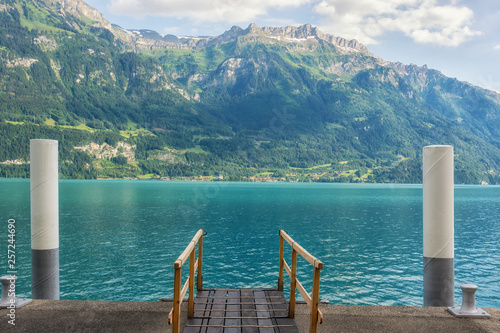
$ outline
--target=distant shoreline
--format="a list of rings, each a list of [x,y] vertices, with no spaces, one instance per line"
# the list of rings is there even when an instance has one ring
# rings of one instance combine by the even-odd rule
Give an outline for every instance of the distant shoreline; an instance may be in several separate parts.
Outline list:
[[[218,183],[216,182],[225,183],[300,183],[323,184],[361,184],[366,185],[370,184],[377,185],[424,185],[421,183],[407,183],[385,182],[348,182],[304,181],[296,181],[276,180],[272,181],[256,180],[217,180],[195,179],[151,179],[129,178],[104,178],[88,179],[66,178],[59,178],[59,180],[68,180],[91,181],[97,181],[95,180],[104,181],[152,181],[175,182],[211,182]],[[485,186],[492,187],[500,185],[490,184],[475,184],[455,183],[454,186]],[[12,178],[0,177],[0,180],[29,180],[29,178]]]

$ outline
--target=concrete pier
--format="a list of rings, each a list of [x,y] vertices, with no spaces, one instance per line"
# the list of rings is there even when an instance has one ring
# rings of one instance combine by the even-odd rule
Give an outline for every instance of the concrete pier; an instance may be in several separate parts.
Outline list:
[[[168,314],[173,305],[172,302],[70,301],[66,300],[42,300],[36,299],[30,304],[16,310],[16,326],[8,325],[7,309],[0,310],[0,332],[35,332],[39,333],[50,332],[146,332],[150,333],[161,332],[172,332],[172,326],[167,324]],[[500,332],[500,309],[486,309],[491,315],[492,319],[480,319],[456,318],[446,311],[446,307],[402,307],[380,306],[353,306],[320,304],[320,308],[324,315],[324,323],[318,326],[318,332],[324,333],[343,332],[382,332],[386,333],[397,332],[425,332],[446,333],[450,332],[459,333]],[[300,332],[309,332],[310,311],[306,304],[297,304],[295,318]],[[185,324],[187,313],[187,302],[182,303],[181,330]]]

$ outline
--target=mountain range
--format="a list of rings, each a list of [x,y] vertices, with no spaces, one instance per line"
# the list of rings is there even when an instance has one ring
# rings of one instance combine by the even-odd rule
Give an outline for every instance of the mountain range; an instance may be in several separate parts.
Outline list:
[[[251,24],[245,29],[235,26],[218,36],[184,36],[162,35],[150,30],[126,30],[107,21],[101,13],[79,0],[6,0],[0,7],[0,177],[27,177],[29,173],[29,138],[50,138],[60,140],[61,176],[71,178],[130,178],[262,180],[420,183],[422,147],[431,144],[447,144],[455,146],[455,177],[457,183],[500,183],[500,94],[443,75],[435,69],[385,61],[356,41],[325,34],[308,24],[297,27],[261,27]]]

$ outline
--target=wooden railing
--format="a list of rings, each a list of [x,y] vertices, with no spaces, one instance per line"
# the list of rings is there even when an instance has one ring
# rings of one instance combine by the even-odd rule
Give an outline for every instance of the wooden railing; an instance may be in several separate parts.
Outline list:
[[[279,233],[280,235],[280,248],[279,271],[278,290],[283,291],[283,269],[285,269],[291,279],[290,290],[289,313],[289,318],[294,318],[295,312],[295,290],[298,290],[311,310],[310,325],[310,333],[316,333],[318,321],[321,324],[323,320],[323,313],[318,309],[319,299],[320,275],[320,271],[323,267],[323,263],[308,252],[291,238],[286,231],[281,229]],[[297,252],[308,262],[314,267],[312,290],[312,296],[310,296],[296,276],[297,258]],[[292,248],[291,269],[284,258],[284,241],[288,242]]]
[[[180,313],[181,305],[188,289],[189,289],[188,307],[188,318],[192,318],[194,313],[194,283],[196,270],[198,271],[197,276],[197,290],[202,290],[202,267],[203,241],[204,229],[199,229],[187,247],[174,263],[175,272],[174,279],[174,294],[173,307],[169,314],[168,322],[173,325],[172,329],[173,333],[179,333],[180,329]],[[182,267],[189,256],[190,263],[189,276],[181,290],[182,278]],[[195,261],[195,249],[198,242],[198,257]]]

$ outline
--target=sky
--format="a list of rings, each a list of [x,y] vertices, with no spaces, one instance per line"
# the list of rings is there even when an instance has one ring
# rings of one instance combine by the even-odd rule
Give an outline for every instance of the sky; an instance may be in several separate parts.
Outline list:
[[[500,93],[500,1],[494,0],[221,0],[83,0],[88,4],[102,12],[109,21],[127,29],[150,29],[162,34],[205,36],[217,36],[235,25],[245,28],[251,23],[262,26],[297,26],[308,23],[319,28],[322,32],[349,39],[355,39],[367,46],[370,52],[386,60],[418,65],[440,70],[444,74]]]

